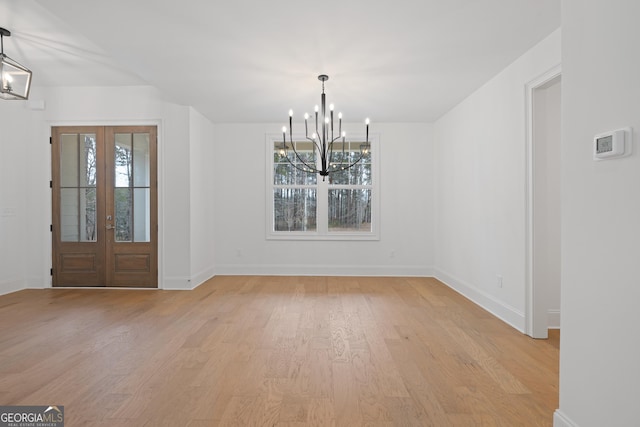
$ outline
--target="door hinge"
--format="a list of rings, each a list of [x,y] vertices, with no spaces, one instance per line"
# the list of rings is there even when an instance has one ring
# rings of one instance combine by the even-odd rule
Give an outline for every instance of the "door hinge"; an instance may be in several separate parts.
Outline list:
[[[52,144],[52,137],[49,138],[49,143]]]
[[[53,230],[53,226],[51,223],[50,228],[51,233]]]
[[[53,276],[53,268],[51,268],[50,271],[50,275]]]
[[[50,181],[50,188],[54,187],[53,186],[53,183],[51,179]]]

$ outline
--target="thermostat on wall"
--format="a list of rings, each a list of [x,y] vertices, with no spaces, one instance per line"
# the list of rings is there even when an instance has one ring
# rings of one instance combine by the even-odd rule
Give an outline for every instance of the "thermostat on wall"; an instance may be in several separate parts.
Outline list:
[[[604,133],[594,136],[593,151],[594,160],[605,160],[627,156],[627,155],[631,154],[631,145],[632,132],[631,128],[624,128]]]

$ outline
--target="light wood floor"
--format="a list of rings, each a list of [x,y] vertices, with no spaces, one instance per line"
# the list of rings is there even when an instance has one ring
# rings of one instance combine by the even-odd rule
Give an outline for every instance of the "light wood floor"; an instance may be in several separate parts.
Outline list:
[[[65,405],[66,426],[292,426],[315,425],[358,426],[552,426],[552,413],[558,406],[558,335],[547,341],[529,339],[432,278],[407,278],[239,277],[216,277],[192,291],[73,290],[60,289],[26,290],[0,297],[0,405]]]

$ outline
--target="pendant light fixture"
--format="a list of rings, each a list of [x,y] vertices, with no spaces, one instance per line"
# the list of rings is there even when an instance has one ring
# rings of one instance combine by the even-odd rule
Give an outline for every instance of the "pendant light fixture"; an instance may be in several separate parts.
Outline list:
[[[286,159],[292,166],[299,170],[310,173],[317,173],[324,178],[330,174],[348,169],[359,163],[370,151],[369,132],[369,119],[365,119],[366,133],[365,143],[360,144],[360,156],[356,159],[350,159],[346,154],[350,151],[345,151],[345,146],[349,144],[346,140],[346,134],[342,129],[342,113],[338,113],[338,124],[334,127],[334,105],[330,103],[328,113],[326,107],[326,99],[324,84],[330,77],[323,74],[317,77],[322,83],[321,105],[315,105],[315,116],[311,126],[315,126],[315,131],[309,137],[309,114],[305,113],[304,117],[305,125],[305,139],[310,142],[320,162],[311,162],[307,160],[296,151],[296,145],[293,140],[293,111],[289,110],[289,128],[283,126],[283,142],[280,148],[280,155]],[[295,163],[288,157],[287,130],[289,134],[289,142],[297,160]],[[337,137],[333,132],[337,126]],[[339,152],[343,153],[339,156],[333,156]],[[337,143],[338,147],[333,147]],[[340,157],[337,161],[335,157]]]
[[[8,100],[27,100],[29,95],[32,72],[22,65],[7,56],[4,52],[4,36],[9,37],[12,32],[0,27],[0,98]]]

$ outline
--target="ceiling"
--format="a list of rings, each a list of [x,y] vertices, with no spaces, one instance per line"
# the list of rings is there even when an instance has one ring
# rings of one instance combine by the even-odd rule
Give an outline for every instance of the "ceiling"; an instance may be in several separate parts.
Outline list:
[[[326,85],[327,98],[349,123],[371,117],[372,122],[433,122],[542,39],[560,26],[560,0],[326,0],[316,3],[300,0],[240,0],[230,1],[188,0],[179,2],[150,0],[0,0],[0,26],[12,31],[12,37],[5,39],[5,53],[34,70],[33,86],[70,85],[76,86],[153,85],[160,89],[169,101],[192,106],[214,122],[283,122],[291,107],[299,116],[319,102],[321,87],[317,76],[323,73],[331,76]]]

